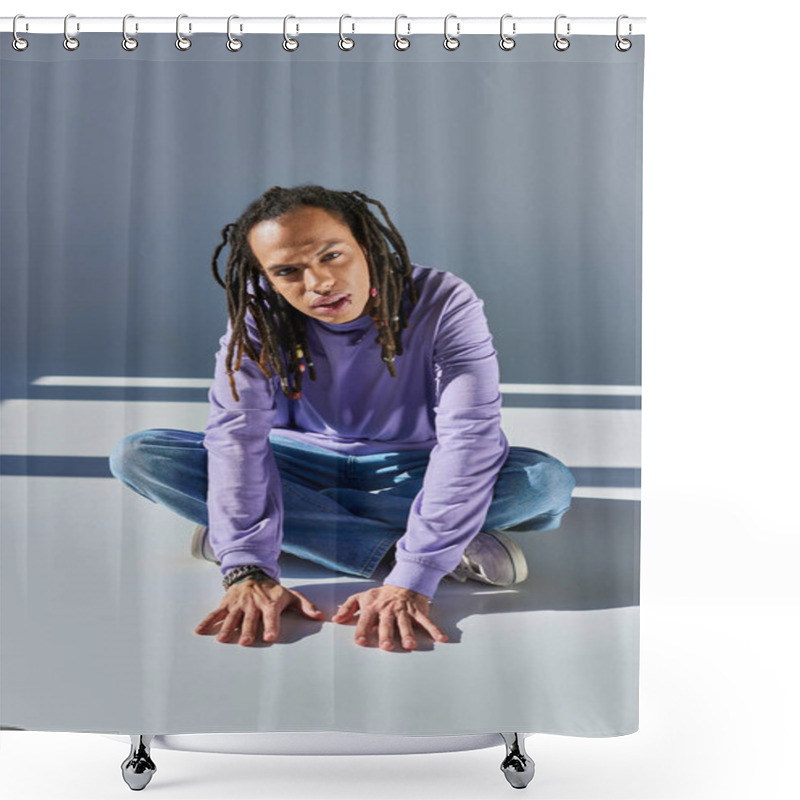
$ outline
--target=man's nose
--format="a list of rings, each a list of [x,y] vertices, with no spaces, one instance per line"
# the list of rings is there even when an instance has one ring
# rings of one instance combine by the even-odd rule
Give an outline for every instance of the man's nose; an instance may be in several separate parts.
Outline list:
[[[313,290],[326,289],[332,287],[332,276],[329,270],[322,266],[310,266],[305,272],[305,282],[308,290]]]

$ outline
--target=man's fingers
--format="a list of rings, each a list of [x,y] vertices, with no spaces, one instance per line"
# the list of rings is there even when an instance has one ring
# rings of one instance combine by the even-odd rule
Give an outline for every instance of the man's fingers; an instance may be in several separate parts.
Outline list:
[[[416,647],[416,642],[413,631],[411,620],[407,612],[402,611],[397,614],[397,622],[403,647],[407,649],[412,649]]]
[[[262,608],[262,618],[264,631],[262,639],[266,642],[272,642],[277,640],[279,634],[280,624],[280,609],[273,604],[265,608]]]
[[[379,646],[385,649],[391,650],[394,646],[395,619],[396,619],[395,613],[388,611],[380,616],[379,627]]]
[[[207,633],[215,623],[215,622],[224,617],[227,613],[227,609],[223,608],[219,608],[206,616],[195,628],[195,632],[199,634]]]
[[[362,645],[368,645],[369,633],[376,622],[378,616],[376,610],[366,609],[362,609],[359,615],[359,619],[356,627],[355,636],[356,643]]]
[[[260,615],[253,609],[249,609],[245,612],[245,616],[241,634],[239,641],[240,645],[249,645],[253,643],[256,637]]]
[[[229,610],[227,616],[220,632],[216,638],[220,641],[227,641],[231,634],[238,626],[243,613],[241,610]]]
[[[429,619],[421,609],[417,609],[413,615],[418,624],[427,630],[433,639],[440,641],[447,641],[447,637],[445,633]]]
[[[293,593],[296,599],[302,612],[311,618],[318,619],[323,615],[323,612],[314,605],[308,598],[301,594],[293,591]]]
[[[345,621],[351,617],[359,607],[358,598],[354,595],[347,599],[339,608],[337,612],[332,618],[338,621]]]

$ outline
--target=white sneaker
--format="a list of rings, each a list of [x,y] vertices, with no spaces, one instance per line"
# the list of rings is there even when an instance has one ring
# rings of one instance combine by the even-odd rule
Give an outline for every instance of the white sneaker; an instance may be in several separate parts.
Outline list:
[[[191,555],[196,558],[209,561],[219,565],[221,563],[216,557],[208,541],[208,528],[204,526],[198,525],[194,530],[191,543]]]
[[[528,575],[527,563],[523,551],[513,539],[500,530],[480,531],[466,548],[460,564],[447,576],[460,582],[471,580],[498,586],[508,586],[525,581]]]

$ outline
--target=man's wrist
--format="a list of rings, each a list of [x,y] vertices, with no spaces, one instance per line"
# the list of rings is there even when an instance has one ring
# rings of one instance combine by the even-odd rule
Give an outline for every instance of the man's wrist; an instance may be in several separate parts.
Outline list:
[[[248,579],[262,580],[270,578],[259,565],[242,565],[234,568],[223,577],[222,586],[226,590],[235,583]]]

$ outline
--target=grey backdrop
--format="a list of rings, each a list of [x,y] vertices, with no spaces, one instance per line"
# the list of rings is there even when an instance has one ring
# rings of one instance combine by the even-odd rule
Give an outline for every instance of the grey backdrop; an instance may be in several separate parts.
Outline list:
[[[640,385],[642,98],[644,37],[634,37],[631,52],[618,53],[612,36],[575,36],[569,51],[556,53],[550,36],[521,36],[514,51],[503,52],[495,36],[464,36],[459,50],[447,52],[438,36],[414,36],[409,51],[396,52],[389,35],[358,35],[354,50],[343,54],[330,34],[305,34],[295,53],[284,52],[279,35],[245,36],[243,51],[231,55],[219,34],[196,34],[188,52],[177,51],[173,34],[144,34],[136,51],[125,52],[116,33],[83,35],[77,52],[65,52],[58,35],[30,35],[26,53],[0,47],[2,383],[3,581],[2,724],[24,728],[158,733],[318,729],[420,734],[517,730],[600,735],[628,734],[638,726],[638,500],[587,490],[577,496],[562,528],[526,542],[530,559],[548,570],[509,606],[474,608],[461,586],[444,589],[441,607],[501,622],[522,610],[624,615],[565,618],[552,630],[546,617],[531,617],[506,669],[520,676],[516,688],[503,683],[454,718],[451,705],[464,688],[451,669],[469,686],[493,673],[492,649],[513,635],[488,626],[459,641],[459,652],[422,667],[440,690],[415,709],[373,715],[374,707],[344,701],[346,689],[323,684],[300,712],[286,698],[299,674],[288,647],[279,668],[287,684],[271,696],[264,681],[218,708],[199,708],[192,694],[206,678],[182,679],[200,661],[208,671],[273,670],[190,630],[220,599],[215,567],[187,559],[189,526],[120,487],[108,471],[107,454],[119,438],[144,426],[203,428],[207,386],[112,386],[102,377],[209,379],[226,315],[224,291],[211,278],[210,259],[221,229],[269,186],[313,182],[337,189],[358,189],[382,201],[408,244],[411,260],[464,276],[484,301],[505,384]],[[506,409],[591,411],[599,425],[642,407],[638,392],[602,394],[587,388],[569,393],[504,393]],[[639,464],[613,458],[618,436],[636,436],[637,416],[623,432],[610,422],[600,442],[610,459],[568,462],[582,487],[638,488]],[[315,602],[342,600],[359,583],[289,558],[287,577],[318,583]],[[392,660],[391,653],[365,657],[366,683]],[[508,418],[520,437],[545,418],[533,415]],[[353,656],[340,632],[336,663],[343,671]],[[587,630],[606,630],[616,646],[589,641]],[[51,376],[92,376],[93,381],[59,381]],[[561,647],[564,661],[542,663]],[[536,627],[552,646],[544,656]],[[402,695],[402,674],[391,685]],[[61,647],[60,671],[51,667]]]

